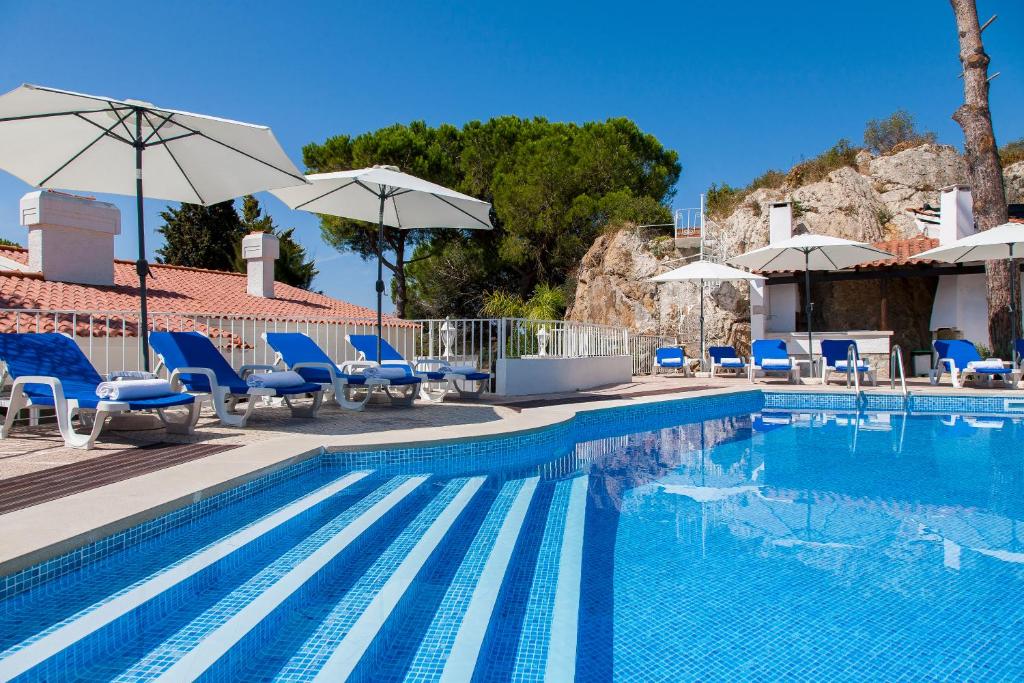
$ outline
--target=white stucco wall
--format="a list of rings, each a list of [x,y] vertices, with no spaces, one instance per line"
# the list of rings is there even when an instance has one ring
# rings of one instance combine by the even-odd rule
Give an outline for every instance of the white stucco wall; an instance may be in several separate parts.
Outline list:
[[[580,358],[534,358],[497,360],[497,394],[511,396],[583,390],[606,385],[630,382],[632,378],[632,361],[629,355]]]
[[[957,330],[961,337],[980,345],[989,346],[986,275],[982,273],[976,274],[946,275],[940,276],[933,306],[930,329],[933,333],[941,329],[950,329]]]

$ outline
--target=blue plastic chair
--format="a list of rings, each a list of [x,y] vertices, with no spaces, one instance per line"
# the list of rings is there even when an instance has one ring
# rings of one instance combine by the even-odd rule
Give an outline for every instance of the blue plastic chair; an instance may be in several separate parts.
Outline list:
[[[875,386],[876,378],[875,372],[868,362],[860,357],[859,350],[854,340],[826,340],[821,340],[821,354],[820,361],[822,369],[821,375],[823,384],[827,384],[832,373],[839,372],[845,375],[847,371],[848,356],[850,346],[854,348],[856,357],[854,370],[859,374],[861,381],[868,382]]]
[[[990,384],[994,378],[999,378],[1011,388],[1015,388],[1020,375],[1014,368],[1006,365],[999,359],[983,359],[972,342],[965,340],[934,340],[933,346],[938,358],[933,373],[936,383],[941,381],[942,372],[950,372],[952,387],[961,388],[968,379],[984,379]]]
[[[733,346],[712,346],[707,349],[708,354],[711,359],[711,368],[710,373],[713,378],[718,372],[727,371],[732,373],[736,376],[747,370],[747,363],[741,359]]]
[[[490,373],[477,370],[452,370],[443,358],[423,358],[411,363],[406,359],[385,340],[381,338],[381,367],[404,367],[411,376],[422,382],[420,396],[426,400],[437,402],[443,401],[450,391],[454,389],[462,398],[477,398],[486,388],[491,377]],[[377,335],[368,335],[347,335],[346,338],[356,350],[361,360],[369,364],[377,355]]]
[[[273,372],[274,366],[261,364],[244,365],[237,373],[208,338],[197,332],[152,332],[150,336],[150,345],[170,374],[171,387],[184,386],[189,393],[208,394],[211,398],[215,412],[224,425],[241,427],[245,426],[260,397],[282,397],[295,417],[315,417],[321,404],[323,392],[321,385],[308,382],[296,386],[276,388],[249,387],[244,377],[255,371]],[[301,407],[291,404],[291,397],[311,394],[314,402],[308,407]],[[244,413],[238,414],[233,411],[241,399],[247,399]]]
[[[688,376],[692,375],[689,365],[690,361],[687,359],[685,349],[682,345],[677,347],[661,347],[655,350],[654,370],[656,374],[659,369],[677,370],[683,374]]]
[[[263,337],[287,368],[296,371],[308,382],[319,384],[326,390],[330,389],[336,402],[344,408],[359,411],[363,410],[370,399],[374,388],[382,389],[391,385],[392,380],[384,378],[370,378],[362,374],[347,372],[334,363],[316,342],[303,333],[290,332],[288,333],[265,333]],[[394,380],[397,385],[419,383],[419,378],[407,377]]]
[[[760,339],[752,342],[749,375],[751,383],[755,380],[757,372],[765,374],[784,374],[792,382],[795,378],[795,365],[788,353],[786,342],[780,339]]]
[[[41,406],[54,408],[59,429],[67,446],[80,449],[92,449],[108,415],[129,411],[155,411],[171,432],[192,433],[199,415],[199,405],[193,395],[177,392],[158,397],[123,401],[112,401],[99,398],[96,393],[98,386],[103,380],[74,340],[60,333],[0,333],[0,357],[5,363],[5,371],[13,380],[10,401],[0,437],[7,438],[21,409]],[[73,426],[74,417],[82,415],[82,411],[93,411],[91,431],[87,434],[78,433]],[[165,409],[186,406],[189,413],[184,421],[171,421],[163,414]]]

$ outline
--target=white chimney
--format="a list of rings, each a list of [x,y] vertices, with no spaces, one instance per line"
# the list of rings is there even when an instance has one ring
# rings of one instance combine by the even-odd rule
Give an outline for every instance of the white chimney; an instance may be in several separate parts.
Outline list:
[[[788,239],[792,237],[792,206],[791,202],[774,202],[770,204],[769,213],[769,244],[774,244],[780,241]]]
[[[279,257],[280,249],[278,238],[270,233],[253,232],[242,239],[242,252],[247,265],[247,290],[249,295],[267,298],[274,298],[274,261]]]
[[[975,223],[973,213],[973,199],[970,187],[965,185],[954,185],[942,189],[940,196],[940,216],[938,236],[940,245],[945,245],[975,233]]]
[[[95,285],[114,285],[114,237],[120,233],[120,211],[114,204],[43,190],[25,194],[20,201],[20,223],[28,229],[29,269],[34,272],[41,272],[45,280]]]

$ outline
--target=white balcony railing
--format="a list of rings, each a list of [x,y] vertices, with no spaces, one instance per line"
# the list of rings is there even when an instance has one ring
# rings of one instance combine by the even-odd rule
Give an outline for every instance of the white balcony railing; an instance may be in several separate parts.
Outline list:
[[[635,334],[623,327],[570,321],[511,318],[475,319],[415,319],[385,327],[384,336],[406,359],[442,357],[454,364],[471,364],[494,373],[499,358],[558,357],[570,358],[621,355],[632,355],[634,375],[651,374],[656,347],[675,344],[676,338]],[[271,364],[276,354],[262,339],[265,332],[301,332],[311,337],[337,363],[356,359],[356,351],[344,340],[348,334],[375,334],[374,319],[293,319],[282,317],[244,316],[198,313],[154,313],[150,314],[148,330],[201,331],[210,337],[234,367],[255,363]],[[100,373],[141,369],[138,312],[116,311],[0,309],[0,326],[8,332],[61,332],[73,335]]]

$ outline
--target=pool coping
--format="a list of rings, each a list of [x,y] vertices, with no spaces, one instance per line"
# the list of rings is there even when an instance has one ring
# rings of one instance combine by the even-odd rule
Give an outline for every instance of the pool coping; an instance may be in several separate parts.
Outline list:
[[[351,452],[446,445],[469,441],[526,435],[572,421],[577,414],[637,405],[758,391],[760,387],[745,385],[623,399],[525,409],[520,413],[490,422],[330,436],[318,435],[291,435],[259,442],[0,515],[0,577],[11,575],[174,511],[327,452]]]

